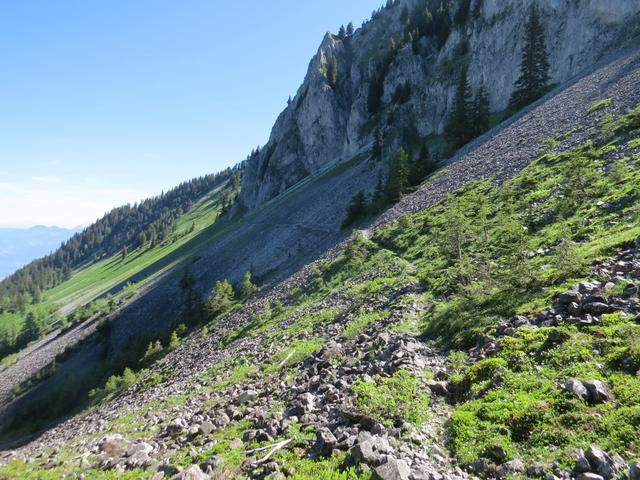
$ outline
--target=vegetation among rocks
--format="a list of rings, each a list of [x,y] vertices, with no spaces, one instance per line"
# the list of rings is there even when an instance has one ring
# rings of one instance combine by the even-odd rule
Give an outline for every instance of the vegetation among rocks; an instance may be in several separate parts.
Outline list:
[[[232,323],[243,309],[223,309],[207,327],[209,339],[196,335],[186,339],[185,348],[211,341],[212,366],[186,389],[167,396],[173,377],[142,372],[134,381],[129,374],[122,376],[122,395],[163,395],[164,400],[143,403],[136,423],[112,419],[112,430],[149,443],[151,449],[141,465],[146,472],[159,470],[181,478],[209,471],[215,474],[259,478],[282,474],[294,478],[408,478],[409,471],[465,479],[471,472],[484,477],[535,477],[575,472],[610,478],[629,471],[629,464],[640,456],[637,440],[640,426],[640,350],[638,343],[640,256],[636,242],[640,236],[639,107],[618,118],[607,117],[590,139],[573,144],[568,137],[555,141],[541,158],[502,185],[490,181],[471,183],[431,209],[401,217],[396,224],[376,230],[369,240],[357,232],[342,253],[310,269],[307,282],[289,290],[287,297],[262,299],[247,323]],[[77,442],[73,448],[90,451],[84,473],[107,479],[113,468],[136,479],[140,468],[129,456],[108,457],[102,435]],[[23,476],[63,471],[44,460],[28,464],[15,460],[0,469],[0,475]],[[169,367],[180,360],[182,346],[159,362]],[[431,347],[404,332],[416,331]]]

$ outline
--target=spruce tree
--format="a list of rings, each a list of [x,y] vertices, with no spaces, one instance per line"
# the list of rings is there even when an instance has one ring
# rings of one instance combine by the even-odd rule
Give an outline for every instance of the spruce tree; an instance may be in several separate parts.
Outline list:
[[[471,87],[468,77],[468,72],[467,67],[464,67],[460,74],[458,82],[452,110],[449,116],[447,124],[445,128],[445,135],[451,148],[455,150],[467,143],[473,136],[472,118],[473,106]]]
[[[382,176],[379,174],[377,183],[376,188],[372,197],[371,203],[369,208],[370,212],[374,214],[382,210],[386,204],[387,201],[385,187],[383,183]]]
[[[241,294],[242,298],[246,300],[251,297],[255,294],[257,290],[257,286],[253,282],[252,274],[248,270],[245,274],[242,281],[241,290]]]
[[[341,26],[338,33],[338,37],[343,40],[346,38],[347,34],[347,32],[344,25],[341,25]]]
[[[349,22],[348,26],[347,24],[346,35],[349,37],[353,35],[355,30],[352,22]]]
[[[20,334],[20,344],[25,345],[29,342],[36,340],[41,336],[42,330],[41,326],[33,312],[29,312],[26,317],[25,321],[22,327]]]
[[[392,157],[387,185],[387,197],[389,202],[395,202],[399,200],[402,194],[406,189],[408,185],[409,167],[409,158],[407,152],[402,148]]]
[[[359,191],[351,200],[347,208],[347,214],[342,226],[344,228],[352,224],[360,218],[365,215],[367,210],[367,206],[366,197],[363,191]]]
[[[525,32],[525,44],[522,51],[522,58],[520,66],[520,75],[516,82],[509,104],[510,108],[516,110],[520,109],[541,97],[548,90],[550,64],[545,42],[545,33],[537,6],[533,2],[531,6]]]
[[[482,83],[477,94],[474,104],[474,119],[473,124],[475,137],[476,136],[480,135],[489,129],[490,123],[490,111],[489,96],[484,83]]]
[[[409,183],[412,185],[417,185],[437,168],[437,163],[431,159],[427,145],[423,145],[417,159],[412,163],[409,178]]]

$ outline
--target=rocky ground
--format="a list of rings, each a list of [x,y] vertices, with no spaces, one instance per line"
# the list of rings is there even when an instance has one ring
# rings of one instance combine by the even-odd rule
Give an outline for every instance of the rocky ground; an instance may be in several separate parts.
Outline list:
[[[346,461],[375,472],[375,479],[426,479],[466,478],[472,475],[457,468],[448,455],[443,426],[450,412],[447,363],[444,355],[396,328],[401,322],[417,314],[423,306],[413,297],[419,286],[409,282],[385,296],[369,298],[366,302],[336,294],[307,309],[298,310],[271,329],[224,343],[229,333],[248,324],[269,305],[280,302],[286,306],[292,291],[313,282],[313,267],[307,266],[210,328],[209,335],[193,334],[183,345],[160,361],[154,370],[167,376],[162,382],[149,388],[135,387],[87,413],[67,419],[24,447],[0,454],[4,462],[12,458],[47,459],[49,465],[58,465],[64,444],[80,442],[73,460],[83,466],[121,471],[143,467],[151,478],[203,478],[224,473],[226,468],[219,457],[200,458],[215,445],[212,436],[241,422],[249,426],[232,439],[229,447],[242,453],[241,472],[254,478],[287,476],[286,467],[272,460],[281,452],[294,448],[311,457],[345,456]],[[606,112],[587,114],[589,103],[602,98],[614,98],[614,111],[622,112],[639,101],[640,57],[635,51],[541,103],[510,124],[495,131],[458,158],[431,182],[383,215],[373,226],[391,222],[406,212],[421,211],[472,179],[513,175],[542,152],[544,140],[561,135],[570,127],[577,130],[557,148],[566,148],[581,140]],[[498,346],[496,339],[524,326],[536,326],[565,322],[585,327],[599,321],[601,313],[616,311],[638,316],[639,306],[637,287],[614,297],[602,295],[624,277],[636,279],[640,276],[638,249],[624,252],[617,258],[594,266],[594,282],[583,283],[559,297],[547,311],[535,317],[517,317],[499,326],[495,335],[490,333],[470,352],[472,359],[490,355]],[[390,376],[402,369],[413,373],[429,393],[429,421],[418,426],[398,421],[388,426],[355,408],[352,387],[356,380]],[[594,446],[577,459],[575,471],[547,471],[541,476],[591,479],[612,478],[614,471],[627,471],[630,479],[637,478],[637,466],[627,466]],[[295,341],[319,339],[324,346],[312,355],[289,366],[287,356],[280,360],[283,366],[261,377],[254,371],[235,379],[238,358],[250,365],[263,365]],[[306,314],[333,308],[338,312],[332,321],[295,334],[295,338],[270,335],[288,329]],[[351,340],[342,336],[343,328],[360,310],[391,312]],[[607,401],[607,384],[573,381],[564,387],[592,401]],[[502,466],[500,471],[485,471],[489,466],[478,465],[477,472],[501,477],[526,467],[516,462]],[[186,467],[181,471],[169,466],[169,459],[181,456]],[[313,427],[315,437],[310,439],[295,433],[306,426]],[[344,246],[338,244],[323,257],[332,259]],[[125,416],[132,421],[127,428],[117,421]],[[266,445],[253,448],[256,441]]]

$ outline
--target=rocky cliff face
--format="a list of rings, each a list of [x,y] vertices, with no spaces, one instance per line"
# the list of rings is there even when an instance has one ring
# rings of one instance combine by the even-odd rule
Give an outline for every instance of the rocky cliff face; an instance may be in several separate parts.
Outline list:
[[[497,112],[506,108],[518,71],[529,2],[522,0],[476,0],[455,2],[449,12],[439,11],[440,0],[399,0],[376,15],[352,36],[343,39],[328,33],[310,63],[307,75],[297,94],[276,121],[267,145],[247,160],[240,201],[247,208],[252,209],[279,194],[304,177],[341,158],[348,158],[372,143],[375,134],[379,131],[384,144],[390,149],[442,131],[454,91],[456,77],[462,65],[468,65],[471,84],[475,91],[483,81],[489,92],[492,111]],[[547,49],[550,55],[552,82],[562,83],[591,67],[610,51],[621,48],[638,34],[640,22],[640,0],[539,0],[538,4],[546,30]],[[429,9],[436,33],[416,33],[414,28]]]

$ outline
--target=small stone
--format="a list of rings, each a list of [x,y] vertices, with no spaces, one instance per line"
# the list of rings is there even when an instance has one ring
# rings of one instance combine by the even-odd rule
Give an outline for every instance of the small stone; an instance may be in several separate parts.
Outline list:
[[[578,474],[577,480],[603,480],[605,479],[601,476],[595,473],[590,472],[586,472],[579,475]]]
[[[409,480],[410,470],[408,464],[403,460],[391,459],[374,470],[372,478],[375,480]]]
[[[598,302],[593,302],[582,305],[582,311],[594,315],[599,315],[608,311],[610,307],[606,303]]]
[[[248,403],[254,401],[258,398],[258,394],[256,391],[252,390],[247,390],[243,392],[234,400],[234,405],[240,405]]]
[[[579,379],[572,378],[564,385],[564,389],[570,393],[580,398],[586,402],[589,398],[589,393],[585,385]]]
[[[426,383],[428,387],[435,395],[442,396],[448,396],[449,394],[447,382],[442,381],[435,381],[433,380]]]
[[[182,472],[179,473],[172,478],[175,480],[208,480],[209,476],[202,471],[199,466],[195,465],[191,465]]]
[[[589,400],[593,403],[602,403],[611,400],[612,398],[609,385],[605,382],[598,380],[591,380],[584,383],[584,387],[585,386],[589,394]]]
[[[576,460],[575,471],[578,473],[583,473],[591,471],[591,466],[582,449],[577,450],[577,456]]]
[[[556,304],[563,307],[570,305],[572,303],[580,304],[582,301],[582,294],[577,291],[571,290],[559,295],[556,299]]]
[[[321,457],[327,457],[331,455],[333,450],[336,446],[338,442],[334,434],[326,427],[322,427],[317,430],[316,435],[316,440],[315,449]]]
[[[495,459],[499,461],[501,461],[505,459],[508,455],[506,451],[503,446],[499,445],[495,445],[489,449],[489,454]]]
[[[501,465],[498,470],[498,478],[503,478],[511,474],[519,473],[523,473],[526,468],[523,462],[519,459],[515,459]]]
[[[242,440],[238,438],[237,438],[230,442],[229,447],[231,449],[236,449],[240,448],[244,444]]]
[[[212,433],[215,429],[215,427],[213,423],[209,421],[204,421],[199,427],[198,432],[203,435],[208,435]]]
[[[589,462],[592,471],[598,472],[603,476],[604,471],[608,470],[609,464],[608,455],[602,450],[595,446],[591,445],[587,451],[585,452],[585,456]]]

